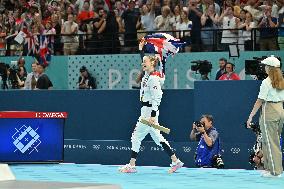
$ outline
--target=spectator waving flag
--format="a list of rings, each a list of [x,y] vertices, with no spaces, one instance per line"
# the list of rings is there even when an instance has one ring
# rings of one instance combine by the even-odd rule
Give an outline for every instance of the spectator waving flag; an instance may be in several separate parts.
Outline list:
[[[26,53],[23,53],[27,55],[31,55],[33,56],[37,54],[38,52],[38,45],[39,45],[38,41],[38,37],[37,35],[33,35],[32,32],[29,31],[25,23],[24,22],[23,28],[22,30],[25,35],[24,34],[25,39],[24,46],[24,52]]]
[[[182,42],[178,39],[177,39],[170,35],[165,33],[154,33],[156,34],[147,35],[141,40],[145,40],[146,43],[144,47],[145,52],[150,53],[154,53],[159,55],[159,58],[161,63],[159,67],[159,70],[163,76],[165,73],[165,63],[167,58],[171,55],[173,56],[174,55],[179,52],[180,48],[182,48],[185,44],[186,43]]]
[[[39,36],[40,40],[39,38],[40,43],[39,56],[39,62],[40,64],[44,64],[46,67],[51,59],[51,43],[49,39],[49,36],[43,35],[41,35]]]

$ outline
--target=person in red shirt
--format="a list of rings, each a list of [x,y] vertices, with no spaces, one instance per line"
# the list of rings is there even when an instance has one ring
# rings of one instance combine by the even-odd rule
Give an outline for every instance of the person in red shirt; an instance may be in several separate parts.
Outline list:
[[[80,23],[83,21],[87,20],[91,18],[94,18],[94,12],[89,10],[90,6],[89,0],[85,0],[84,2],[83,9],[78,15],[77,19],[79,24]]]
[[[232,63],[228,62],[227,63],[225,67],[226,72],[218,79],[221,80],[240,80],[240,78],[237,73],[234,72],[234,67],[236,66]]]

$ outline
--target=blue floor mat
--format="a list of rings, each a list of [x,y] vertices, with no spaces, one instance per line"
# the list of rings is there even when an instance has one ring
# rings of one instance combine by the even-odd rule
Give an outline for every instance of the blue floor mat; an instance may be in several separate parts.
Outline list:
[[[264,178],[260,176],[260,172],[253,170],[223,169],[225,170],[194,168],[182,168],[172,175],[167,173],[168,167],[137,167],[138,172],[133,174],[124,174],[118,172],[118,166],[110,165],[82,164],[56,164],[40,165],[32,164],[30,165],[12,165],[10,166],[17,180],[42,181],[74,182],[79,183],[99,183],[118,184],[124,189],[186,189],[195,188],[218,189],[253,189],[257,188],[274,189],[284,189],[284,177],[278,178]]]

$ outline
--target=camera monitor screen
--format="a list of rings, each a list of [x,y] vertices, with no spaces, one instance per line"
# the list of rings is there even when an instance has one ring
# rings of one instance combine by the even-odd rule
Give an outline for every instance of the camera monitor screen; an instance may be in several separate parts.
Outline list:
[[[0,147],[0,162],[22,162],[20,163],[29,162],[59,162],[63,161],[64,129],[64,125],[65,119],[61,118],[46,118],[42,117],[34,118],[3,118],[0,112],[0,140],[1,138]]]

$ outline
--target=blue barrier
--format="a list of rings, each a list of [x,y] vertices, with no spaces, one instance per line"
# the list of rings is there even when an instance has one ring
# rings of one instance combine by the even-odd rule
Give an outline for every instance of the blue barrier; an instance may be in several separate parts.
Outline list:
[[[127,163],[129,160],[131,152],[131,143],[128,141],[106,141],[98,140],[100,141],[92,140],[70,140],[66,139],[64,147],[65,149],[65,162],[87,163],[121,165]],[[248,152],[242,149],[247,149],[251,148],[251,144],[247,143],[225,143],[222,147],[224,154],[223,160],[225,164],[225,168],[243,168],[250,169],[251,167],[248,162]],[[144,141],[141,145],[141,150],[138,156],[137,165],[158,166],[169,166],[170,162],[170,158],[168,156],[161,147],[157,146],[154,142],[150,141]],[[194,162],[194,158],[195,150],[197,146],[197,142],[171,142],[170,144],[174,151],[180,159],[184,162],[186,167],[195,167]]]
[[[139,90],[93,90],[59,91],[0,91],[0,109],[3,111],[49,111],[68,112],[69,115],[66,121],[65,134],[65,162],[90,163],[119,164],[125,163],[129,157],[130,137],[140,112],[139,94]],[[170,135],[164,135],[173,145],[177,150],[177,154],[185,160],[188,166],[193,166],[193,152],[196,146],[195,143],[189,142],[189,136],[192,126],[192,122],[205,113],[214,115],[214,124],[220,133],[224,156],[227,168],[249,168],[248,161],[248,155],[255,140],[255,136],[253,132],[244,128],[243,123],[246,121],[257,95],[260,81],[250,81],[205,81],[195,82],[195,89],[173,90],[164,90],[164,94],[160,110],[160,123],[168,127],[172,130]],[[144,141],[143,145],[149,150],[142,153],[139,159],[139,165],[168,165],[168,159],[166,155],[159,154],[160,150],[152,150],[155,146],[152,142],[148,143]],[[122,146],[120,151],[110,150],[108,146]],[[88,146],[87,150],[75,147],[80,144]],[[99,147],[95,145],[101,145],[100,151],[92,150]],[[190,146],[191,153],[184,152],[184,149],[188,150]],[[74,149],[68,145],[75,145]],[[152,140],[148,137],[145,141]]]

